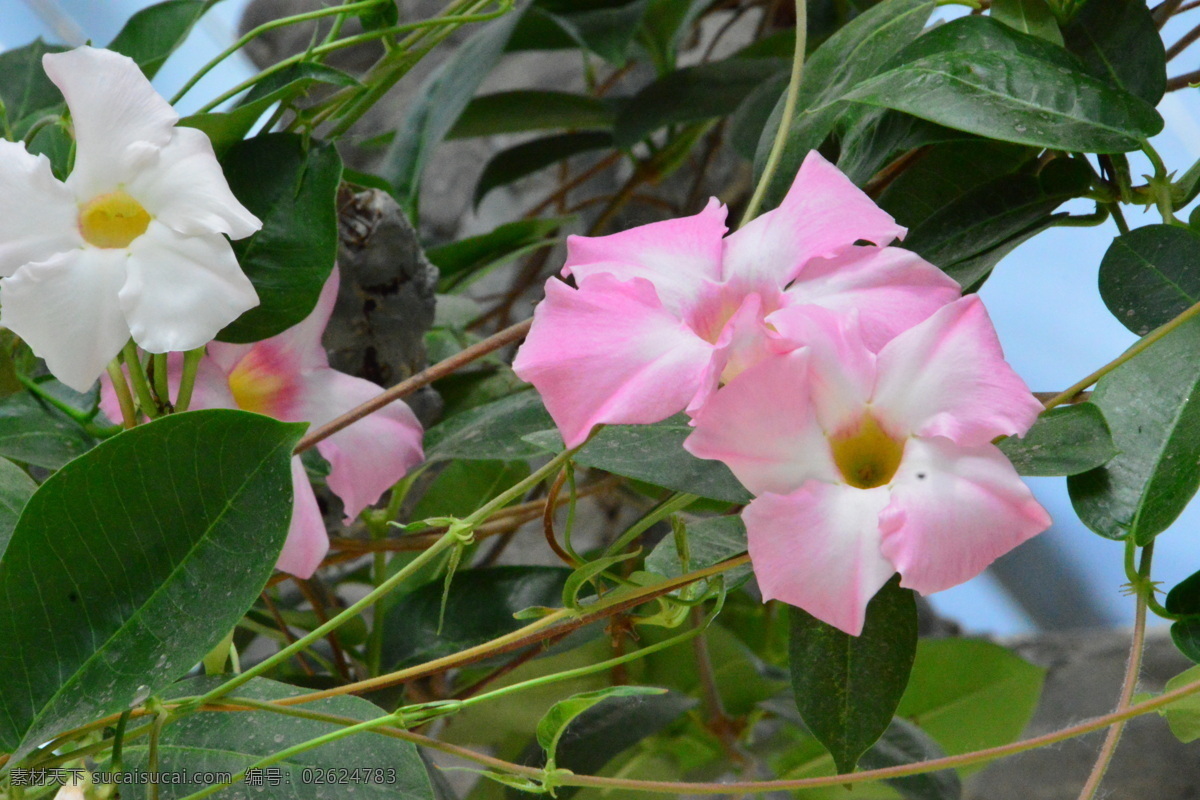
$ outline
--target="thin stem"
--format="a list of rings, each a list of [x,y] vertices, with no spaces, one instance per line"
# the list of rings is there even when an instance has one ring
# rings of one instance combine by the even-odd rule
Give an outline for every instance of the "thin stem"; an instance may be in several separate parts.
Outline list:
[[[1137,685],[1144,651],[1147,602],[1147,594],[1153,592],[1153,586],[1149,581],[1153,547],[1153,541],[1143,549],[1135,585],[1136,603],[1134,624],[1129,659],[1116,711],[1124,711],[1130,707]],[[1110,727],[1092,771],[1079,796],[1079,800],[1093,800],[1114,755],[1125,725],[1123,720]],[[1136,546],[1131,538],[1127,543],[1127,552],[1131,555]]]
[[[1193,318],[1200,314],[1200,303],[1196,303],[1168,322],[1147,334],[1118,357],[1062,392],[1045,401],[1044,406],[1047,410],[1067,402],[1109,373],[1122,365]]]
[[[807,7],[805,0],[796,0],[796,37],[791,74],[782,112],[780,123],[762,174],[744,213],[739,227],[743,226],[756,216],[780,162],[795,111],[801,82],[806,51],[807,23],[806,17]]]
[[[169,406],[170,402],[168,375],[168,359],[166,353],[152,355],[151,364],[153,372],[153,389],[160,406]]]
[[[157,779],[159,760],[159,745],[162,730],[168,718],[168,711],[155,699],[147,706],[154,714],[154,719],[150,729],[150,738],[148,746],[147,768],[150,778],[146,788],[146,794],[147,800],[159,800],[159,787]]]
[[[651,510],[629,528],[604,551],[606,556],[614,555],[622,550],[639,536],[654,525],[671,514],[681,510],[700,498],[696,495],[678,492],[671,495]]]
[[[182,412],[188,410],[192,397],[199,365],[205,354],[205,347],[195,349],[185,352],[182,376],[180,385],[174,405],[177,412]]]
[[[122,353],[125,366],[142,412],[148,417],[153,418],[158,416],[158,408],[152,395],[146,374],[140,360],[137,348],[133,341],[129,340],[124,347]]]
[[[1161,157],[1148,141],[1143,141],[1142,150],[1151,161],[1155,171],[1154,175],[1149,179],[1149,187],[1156,205],[1165,224],[1177,224],[1174,214],[1170,175]]]
[[[297,455],[328,437],[396,400],[402,398],[474,361],[523,338],[533,322],[529,319],[511,326],[414,375],[328,423],[313,430],[300,440],[294,451]]]

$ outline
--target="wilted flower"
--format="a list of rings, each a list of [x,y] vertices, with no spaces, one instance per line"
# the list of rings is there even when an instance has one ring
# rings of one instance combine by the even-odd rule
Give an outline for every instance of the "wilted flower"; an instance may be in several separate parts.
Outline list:
[[[46,156],[33,156],[18,144],[0,140],[0,282],[0,322],[23,338],[62,382],[82,392],[88,389],[130,338],[148,352],[184,351],[202,346],[239,315],[258,304],[257,293],[240,268],[225,235],[238,240],[261,228],[261,223],[232,195],[205,133],[176,125],[178,114],[156,93],[133,60],[111,51],[82,47],[42,57],[45,71],[63,93],[71,113],[76,143],[75,166],[64,184],[54,177]]]
[[[245,346],[212,341],[198,367],[191,409],[228,408],[255,412],[286,421],[307,421],[318,427],[379,394],[380,388],[371,382],[333,370],[320,340],[336,301],[339,277],[336,268],[324,287],[313,313],[299,324],[267,340]],[[408,405],[398,400],[316,444],[317,451],[330,463],[327,485],[342,500],[348,524],[423,459],[421,426]],[[311,576],[328,550],[328,538],[319,507],[300,458],[292,458],[295,502],[289,534],[277,564],[278,568],[301,577]],[[119,406],[106,374],[102,379],[102,408],[111,419],[120,418]],[[172,358],[171,385],[179,385],[182,358]]]
[[[859,310],[864,338],[873,349],[960,295],[955,281],[913,253],[896,247],[857,245],[862,240],[885,246],[906,231],[815,151],[808,156],[782,204],[725,238],[726,208],[714,199],[696,216],[649,224],[606,237],[570,237],[564,274],[576,277],[577,290],[553,277],[546,285],[546,299],[536,308],[532,330],[513,363],[517,375],[536,386],[569,447],[582,443],[595,425],[605,423],[652,423],[684,410],[694,412],[720,383],[727,382],[766,355],[790,350],[799,343],[782,336],[774,322],[785,309],[822,308],[834,311]]]
[[[887,343],[876,355],[867,345],[854,315],[782,315],[775,320],[782,332],[802,338],[807,346],[760,362],[714,395],[694,420],[695,430],[684,444],[696,456],[723,461],[757,497],[744,511],[751,558],[764,598],[782,599],[851,634],[861,633],[867,602],[897,570],[904,586],[926,594],[950,588],[976,575],[999,556],[1050,526],[1050,519],[992,439],[1026,432],[1042,408],[1005,360],[981,300],[973,295],[952,303]]]

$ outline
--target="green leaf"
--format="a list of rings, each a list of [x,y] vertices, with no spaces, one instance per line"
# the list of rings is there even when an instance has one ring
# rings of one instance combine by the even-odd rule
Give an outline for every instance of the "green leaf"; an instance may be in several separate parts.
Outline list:
[[[29,500],[0,563],[0,593],[5,597],[6,613],[0,616],[0,683],[6,687],[0,698],[0,748],[16,752],[13,761],[65,729],[132,707],[190,670],[238,621],[265,586],[286,536],[292,507],[291,450],[305,428],[241,411],[206,410],[168,416],[114,436],[52,475]],[[50,627],[29,625],[32,619],[44,620]]]
[[[687,572],[704,568],[744,553],[747,549],[746,530],[740,516],[733,515],[686,521],[687,560],[685,564],[677,546],[676,537],[671,535],[665,536],[646,558],[645,570],[669,578],[679,577]],[[753,572],[750,564],[724,572],[725,585],[732,590],[747,581]],[[703,594],[706,581],[698,584],[697,594]]]
[[[1200,614],[1173,622],[1170,631],[1173,642],[1181,653],[1193,662],[1200,663]]]
[[[454,579],[453,590],[448,597],[443,624],[439,632],[438,625],[442,599],[442,584],[436,581],[425,585],[400,598],[390,610],[385,620],[383,663],[394,669],[448,655],[485,642],[521,627],[528,622],[515,619],[514,614],[532,607],[558,607],[563,586],[572,570],[558,567],[523,566],[503,566],[458,571]]]
[[[1200,739],[1200,694],[1194,693],[1163,708],[1160,712],[1166,718],[1171,731],[1180,742],[1189,743]],[[1200,665],[1191,668],[1169,680],[1164,689],[1169,692],[1200,680]]]
[[[227,342],[244,343],[267,339],[300,322],[312,312],[321,290],[332,269],[338,248],[336,196],[343,168],[340,157],[332,144],[310,142],[306,148],[304,138],[293,134],[264,134],[231,147],[221,162],[234,195],[263,222],[263,228],[248,238],[233,242],[235,256],[258,292],[260,303],[222,330],[217,339]]]
[[[621,67],[625,65],[629,52],[640,29],[648,7],[648,0],[617,0],[613,2],[588,2],[584,0],[569,0],[565,3],[551,2],[539,2],[539,13],[544,14],[581,47],[588,49],[614,66]]]
[[[1082,165],[1067,159],[1055,159],[1043,169],[1041,175],[1021,173],[1002,176],[963,195],[926,218],[911,229],[905,240],[905,247],[914,251],[941,268],[966,289],[973,289],[982,284],[996,264],[1017,246],[1054,223],[1052,212],[1066,200],[1082,195],[1090,189],[1090,172]]]
[[[26,145],[27,150],[34,155],[45,155],[50,161],[53,174],[60,180],[65,181],[69,173],[75,142],[69,131],[69,126],[60,119],[58,123],[42,127]]]
[[[510,184],[573,156],[586,152],[613,147],[612,134],[605,132],[582,132],[555,135],[520,144],[497,153],[486,164],[474,191],[474,202],[476,206],[494,189]]]
[[[743,100],[731,117],[729,122],[728,137],[730,147],[739,155],[752,163],[765,129],[788,84],[789,75],[784,72],[766,80],[746,94]]]
[[[849,128],[841,139],[837,167],[857,185],[862,186],[879,171],[905,152],[923,146],[949,142],[980,141],[973,135],[947,128],[910,115],[888,109],[868,108]],[[990,165],[980,164],[986,169]]]
[[[326,65],[312,62],[305,62],[291,65],[255,84],[232,111],[197,114],[181,119],[179,124],[200,129],[208,135],[218,156],[224,156],[228,149],[245,138],[262,116],[277,103],[291,102],[317,84],[336,86],[359,86],[359,82],[352,76]]]
[[[82,455],[96,445],[96,439],[86,432],[71,418],[28,393],[22,392],[0,400],[0,456],[31,465],[53,470]]]
[[[356,13],[365,31],[371,31],[396,26],[400,22],[399,7],[394,0],[382,0],[376,6]]]
[[[1088,0],[1074,18],[1063,29],[1066,47],[1078,56],[1089,73],[1142,99],[1152,106],[1157,106],[1164,94],[1166,85],[1166,68],[1164,46],[1151,12],[1143,0]]]
[[[1068,487],[1075,510],[1083,522],[1096,533],[1115,540],[1131,536],[1139,546],[1145,546],[1176,519],[1200,486],[1200,403],[1194,402],[1200,383],[1200,319],[1192,319],[1100,380],[1090,400],[1103,411],[1119,454],[1101,468],[1069,477]]]
[[[648,53],[660,75],[674,68],[680,38],[688,32],[699,17],[714,4],[715,0],[649,0],[638,36],[638,41]]]
[[[938,639],[920,641],[910,681],[895,713],[916,723],[939,742],[947,753],[954,755],[1006,744],[1018,738],[1028,724],[1036,708],[1046,670],[1028,663],[996,644],[974,639]]]
[[[139,65],[146,77],[152,79],[167,59],[185,40],[200,17],[219,0],[167,0],[137,11],[127,22],[107,48],[130,57]]]
[[[379,734],[367,734],[340,739],[288,757],[270,769],[279,769],[280,786],[265,785],[271,790],[264,795],[279,800],[319,800],[331,794],[330,783],[337,784],[336,794],[371,800],[433,800],[437,795],[428,770],[414,744]],[[164,727],[158,745],[158,772],[189,776],[202,771],[237,774],[270,755],[341,729],[338,724],[254,710],[235,713],[195,713]],[[364,722],[385,716],[385,710],[358,697],[332,697],[303,704],[304,711]],[[301,688],[257,677],[236,690],[236,696],[257,701],[272,701],[303,694]],[[224,678],[216,676],[191,679],[172,686],[165,699],[195,696],[216,688]],[[123,750],[126,772],[149,770],[147,738],[128,741]],[[158,786],[159,800],[178,800],[209,785],[191,781]],[[241,783],[212,795],[227,800],[250,797],[264,788]]]
[[[844,109],[840,101],[860,83],[874,75],[898,52],[919,35],[936,4],[931,0],[884,0],[846,24],[824,42],[807,58],[797,101],[797,107],[778,168],[766,196],[766,207],[778,205],[810,150],[817,149],[833,129]],[[755,159],[756,175],[761,173],[781,119],[784,98],[781,97],[774,113],[764,129]]]
[[[528,476],[530,472],[527,462],[477,461],[453,461],[440,472],[413,509],[408,518],[416,520],[438,517],[465,517],[502,492]]]
[[[429,429],[425,436],[425,455],[428,462],[445,459],[512,460],[532,457],[548,452],[548,448],[522,440],[523,435],[546,430],[554,425],[535,391],[527,390],[469,410],[448,419]]]
[[[578,611],[582,606],[580,595],[587,586],[591,585],[599,587],[603,585],[596,579],[603,573],[621,562],[628,561],[638,556],[641,552],[640,548],[635,551],[608,556],[600,556],[583,564],[571,572],[564,584],[561,598],[563,607]]]
[[[788,62],[775,59],[749,59],[731,58],[723,61],[711,62],[673,71],[642,89],[625,105],[616,121],[614,136],[616,147],[627,150],[659,129],[669,125],[694,122],[728,116],[736,111],[748,95],[763,83],[788,70]]]
[[[411,214],[417,204],[422,173],[433,151],[446,137],[480,85],[500,59],[516,26],[524,14],[523,6],[488,24],[456,49],[428,78],[406,108],[404,122],[384,159],[380,174],[392,184],[397,201]]]
[[[644,686],[615,686],[578,694],[557,703],[548,711],[538,724],[536,730],[536,738],[547,754],[547,762],[551,764],[555,763],[555,752],[559,742],[571,721],[586,711],[610,698],[625,698],[639,696],[665,694],[667,690],[661,688]]]
[[[847,99],[902,111],[948,127],[996,139],[1046,148],[1101,153],[1123,152],[1140,148],[1141,141],[1162,131],[1162,118],[1145,101],[1072,67],[1069,55],[1045,41],[1019,33],[988,17],[972,16],[955,20],[932,30],[899,55],[893,68],[863,82],[846,95]]]
[[[56,45],[49,45],[39,38],[28,45],[0,53],[0,100],[3,104],[8,121],[17,137],[23,136],[38,118],[49,113],[60,113],[65,110],[63,96],[46,75],[42,66],[42,57],[47,53],[64,52],[67,48]]]
[[[1101,295],[1107,307],[1122,324],[1140,336],[1169,321],[1200,300],[1200,234],[1190,228],[1163,224],[1154,224],[1133,230],[1114,239],[1100,264],[1099,285]]]
[[[900,589],[898,576],[882,587],[868,605],[865,625],[860,636],[852,636],[819,620],[799,608],[789,608],[791,624],[789,664],[797,707],[807,727],[831,753],[839,774],[853,771],[861,755],[879,739],[890,723],[907,685],[917,646],[916,606],[912,590]]]
[[[877,742],[860,757],[859,764],[863,769],[878,769],[915,763],[945,757],[945,752],[933,738],[916,725],[902,718],[895,718]],[[938,771],[890,779],[885,781],[908,800],[958,800],[962,795],[962,784],[957,772],[951,768]]]
[[[657,486],[706,498],[740,504],[750,502],[751,496],[722,462],[696,458],[682,448],[683,442],[692,431],[686,416],[682,413],[663,421],[648,425],[608,425],[601,430],[573,457],[576,464],[600,469]],[[525,441],[561,452],[563,444],[559,433],[555,430],[525,437]]]
[[[2,559],[17,523],[18,519],[29,499],[37,489],[37,485],[24,470],[5,459],[0,459],[0,559]]]
[[[1078,474],[1102,466],[1114,457],[1117,451],[1103,413],[1091,402],[1051,409],[1042,414],[1031,429],[1022,437],[1007,437],[999,443],[1000,449],[1011,461],[1019,474],[1027,476],[1057,476]]]
[[[1166,609],[1169,613],[1187,616],[1173,623],[1171,629],[1171,636],[1179,651],[1193,661],[1200,664],[1200,571],[1182,581],[1168,593],[1165,602]]]
[[[454,139],[554,129],[610,129],[617,117],[614,103],[599,98],[566,92],[539,90],[515,90],[480,96],[470,101],[445,138]]]
[[[426,256],[440,271],[440,291],[447,292],[487,273],[532,251],[555,244],[560,240],[558,233],[574,217],[553,217],[521,220],[501,225],[488,233],[467,238],[426,251]]]
[[[1057,21],[1046,0],[994,0],[991,9],[991,17],[1022,33],[1037,37],[1058,46],[1063,46],[1063,35],[1060,30]]]

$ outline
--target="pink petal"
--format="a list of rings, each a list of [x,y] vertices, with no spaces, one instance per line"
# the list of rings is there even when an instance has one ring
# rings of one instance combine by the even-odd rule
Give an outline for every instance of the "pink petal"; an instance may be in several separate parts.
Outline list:
[[[322,343],[323,334],[336,304],[340,285],[339,271],[336,265],[324,284],[313,311],[302,321],[271,338],[263,341],[268,342],[280,352],[290,369],[297,370],[329,367],[328,355]],[[376,386],[375,392],[382,391]]]
[[[791,353],[769,357],[747,370],[708,399],[693,420],[695,431],[684,441],[684,448],[698,457],[723,461],[749,490],[756,494],[766,492],[787,493],[812,480],[838,481],[840,477],[823,431],[819,425],[809,398],[810,376],[807,353],[802,349]]]
[[[721,275],[722,239],[726,232],[726,208],[714,197],[700,214],[652,223],[603,237],[572,236],[568,238],[568,254],[562,275],[575,275],[577,282],[598,274],[607,274],[622,280],[641,278],[652,283],[664,307],[677,316],[682,316],[694,302],[702,287],[704,279],[719,280]]]
[[[882,551],[903,576],[901,585],[925,594],[950,588],[976,576],[998,557],[1049,527],[1052,521],[1002,453],[992,444],[963,448],[941,437],[908,441],[902,463],[892,483],[891,502],[881,515]]]
[[[813,259],[786,292],[790,304],[814,304],[838,313],[858,311],[864,339],[871,350],[877,352],[891,339],[901,332],[924,320],[940,307],[959,298],[961,294],[958,284],[943,272],[914,253],[897,247],[873,247],[855,246],[831,258]]]
[[[327,479],[328,486],[343,501],[347,524],[353,521],[364,509],[379,500],[380,496],[423,460],[423,430],[410,408],[402,401],[396,401],[320,442],[316,449],[330,462],[331,471]],[[298,418],[319,426],[379,394],[383,390],[371,382],[326,368],[304,372],[297,411]]]
[[[713,345],[701,339],[664,307],[650,282],[638,277],[625,282],[607,274],[596,274],[582,280],[579,290],[553,278],[546,284],[546,298],[536,307],[532,329],[512,364],[517,375],[537,388],[548,410],[558,426],[568,447],[580,445],[597,424],[644,424],[660,421],[687,408],[697,395],[710,388]]]
[[[879,513],[889,502],[886,487],[864,490],[812,480],[788,495],[767,493],[753,500],[743,512],[752,563],[764,599],[777,599],[800,608],[828,624],[856,636],[862,632],[868,602],[896,571],[880,551]]]
[[[879,376],[874,400],[882,419],[905,431],[920,436],[944,436],[961,445],[982,445],[1001,435],[1024,434],[1043,409],[1024,382],[1005,361],[996,333],[979,297],[971,295],[941,308],[925,321],[897,336],[880,351],[878,363]]]
[[[309,578],[319,566],[330,545],[324,522],[316,499],[300,458],[294,456],[291,461],[294,496],[293,512],[286,540],[276,565],[278,569],[301,578]]]
[[[779,207],[763,214],[727,237],[724,256],[723,277],[750,287],[768,285],[782,288],[795,278],[811,259],[833,257],[859,240],[866,240],[878,245],[885,245],[907,232],[816,151],[812,151],[805,159],[790,190]]]

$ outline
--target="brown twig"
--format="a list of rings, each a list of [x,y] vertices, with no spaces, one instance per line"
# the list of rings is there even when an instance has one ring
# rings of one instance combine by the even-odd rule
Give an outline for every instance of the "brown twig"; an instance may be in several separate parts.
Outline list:
[[[289,645],[294,644],[297,640],[275,604],[265,590],[260,596],[280,631]],[[310,677],[316,674],[300,651],[295,654],[295,659],[302,670]]]
[[[1176,91],[1181,89],[1188,88],[1193,84],[1200,82],[1200,70],[1196,70],[1167,79],[1166,91]]]
[[[573,569],[581,565],[558,543],[554,528],[554,515],[558,506],[558,498],[567,476],[567,472],[565,468],[559,472],[550,489],[542,516],[543,529],[547,543],[558,558]]]
[[[325,624],[329,619],[321,596],[324,592],[317,589],[311,580],[299,579],[295,582],[311,606],[319,624]],[[335,629],[325,638],[329,645],[338,671],[347,682],[354,679],[350,672],[349,664],[340,643],[340,639]]]
[[[1169,62],[1179,55],[1198,39],[1200,39],[1200,26],[1196,26],[1183,36],[1170,47],[1166,51],[1166,60]]]

